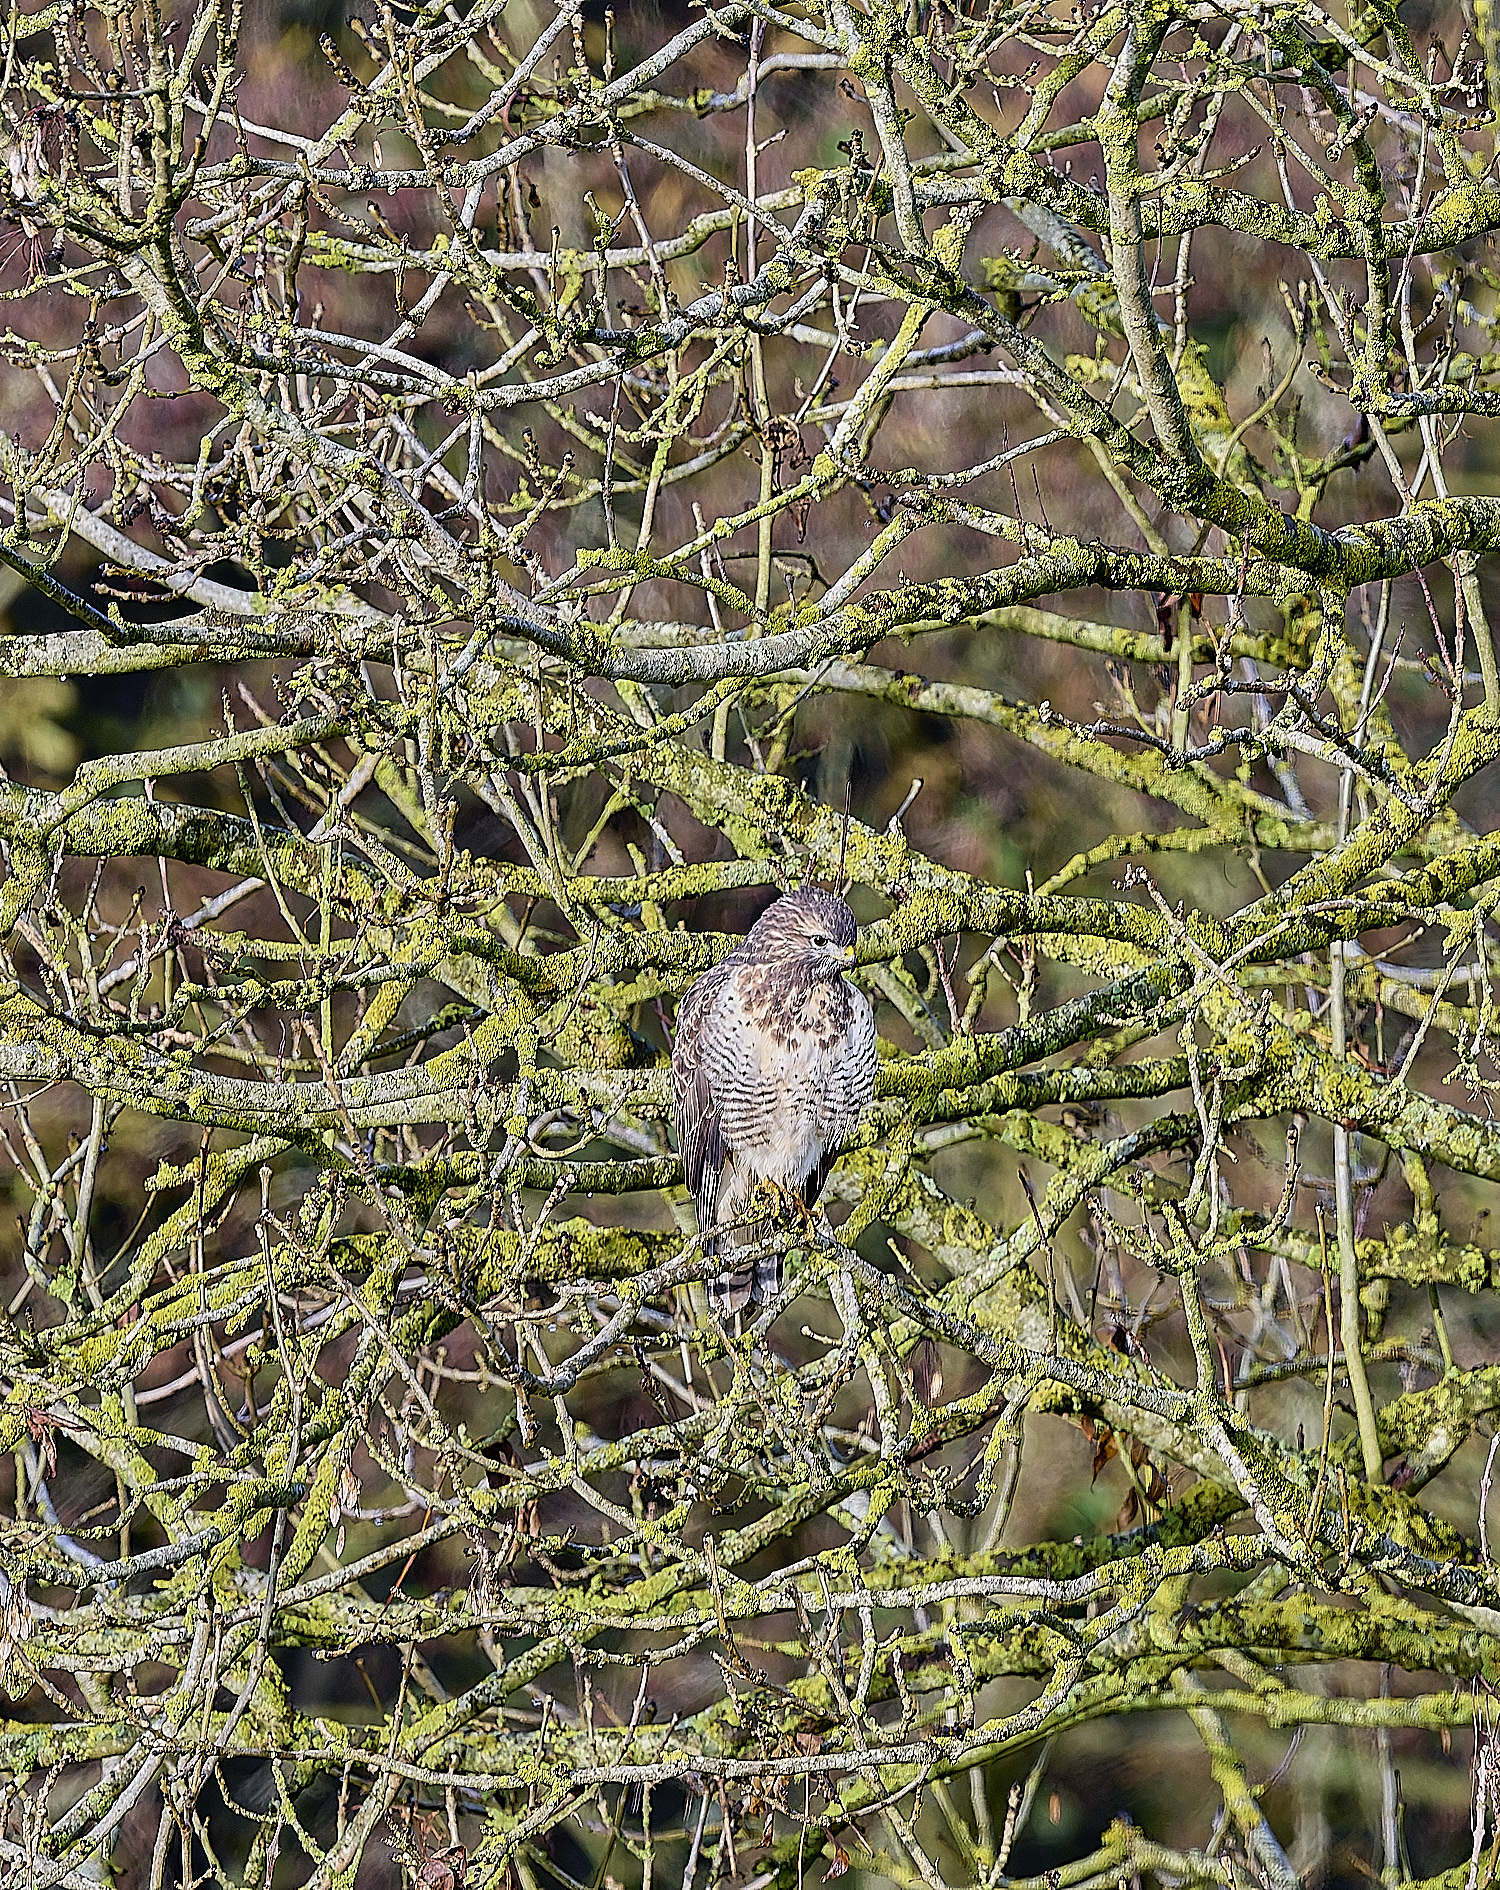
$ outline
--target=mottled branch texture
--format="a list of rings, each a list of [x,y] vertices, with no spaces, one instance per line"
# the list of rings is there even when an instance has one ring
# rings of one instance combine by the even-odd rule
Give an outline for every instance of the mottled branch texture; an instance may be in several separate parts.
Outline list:
[[[1492,7],[1215,0],[745,0],[605,9],[582,0],[297,0],[21,0],[0,23],[0,1219],[0,1882],[130,1890],[803,1890],[852,1871],[893,1890],[1492,1883],[1500,1856],[1500,1591],[1487,1518],[1500,1401],[1493,1190],[1500,1181],[1500,682],[1492,631],[1500,534],[1500,62]],[[779,892],[846,888],[880,1045],[876,1087],[812,1215],[759,1195],[744,1210],[766,1299],[727,1313],[671,1140],[675,1007]]]

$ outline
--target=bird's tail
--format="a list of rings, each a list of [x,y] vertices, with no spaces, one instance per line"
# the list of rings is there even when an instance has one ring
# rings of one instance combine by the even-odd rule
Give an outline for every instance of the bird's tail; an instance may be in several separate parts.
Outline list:
[[[739,1264],[709,1280],[705,1286],[711,1310],[722,1320],[727,1321],[751,1304],[762,1305],[769,1303],[780,1292],[782,1281],[782,1257],[779,1253],[741,1250],[743,1257]]]

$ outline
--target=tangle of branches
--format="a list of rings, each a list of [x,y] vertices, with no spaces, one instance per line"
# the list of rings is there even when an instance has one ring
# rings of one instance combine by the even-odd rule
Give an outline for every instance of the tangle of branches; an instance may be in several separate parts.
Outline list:
[[[391,0],[281,32],[232,0],[24,0],[4,21],[0,535],[10,617],[0,648],[0,1144],[8,1202],[0,1341],[0,1878],[33,1886],[372,1886],[790,1890],[855,1869],[898,1887],[1268,1885],[1344,1869],[1477,1890],[1500,1853],[1500,1752],[1489,1730],[1499,1589],[1485,1523],[1500,1375],[1485,1215],[1500,1169],[1494,792],[1500,713],[1488,564],[1500,546],[1498,58],[1491,11],[1257,0],[732,0],[661,12],[534,0]],[[668,1130],[672,1007],[777,890],[845,877],[883,1045],[877,1092],[810,1225],[776,1223],[787,1283],[776,1302],[722,1326]],[[1057,1766],[1128,1747],[1134,1781],[1100,1768],[1069,1826]],[[1365,1824],[1340,1836],[1319,1779],[1340,1753]]]

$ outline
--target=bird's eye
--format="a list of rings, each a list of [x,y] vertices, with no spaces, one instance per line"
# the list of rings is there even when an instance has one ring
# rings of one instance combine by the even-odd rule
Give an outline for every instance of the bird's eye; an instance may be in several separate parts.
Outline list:
[[[826,935],[819,934],[813,936],[812,942],[816,946],[821,947],[826,946],[828,940]]]

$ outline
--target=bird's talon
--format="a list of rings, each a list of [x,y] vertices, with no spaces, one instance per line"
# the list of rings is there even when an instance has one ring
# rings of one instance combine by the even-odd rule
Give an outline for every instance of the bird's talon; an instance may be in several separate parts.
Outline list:
[[[755,1193],[759,1200],[765,1204],[767,1219],[784,1223],[806,1212],[806,1206],[798,1195],[773,1178],[766,1177],[757,1184]]]

